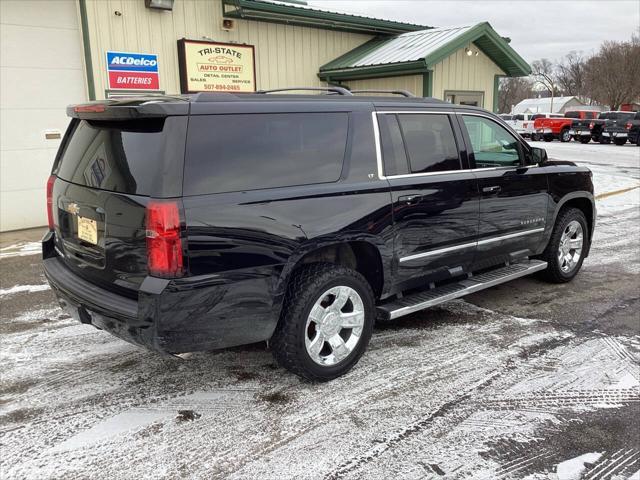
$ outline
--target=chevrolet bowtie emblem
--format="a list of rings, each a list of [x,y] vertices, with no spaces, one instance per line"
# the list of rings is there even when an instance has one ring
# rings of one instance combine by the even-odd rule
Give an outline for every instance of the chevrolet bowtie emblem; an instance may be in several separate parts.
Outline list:
[[[72,214],[76,215],[78,214],[80,210],[79,206],[75,203],[69,203],[67,207],[67,211]]]

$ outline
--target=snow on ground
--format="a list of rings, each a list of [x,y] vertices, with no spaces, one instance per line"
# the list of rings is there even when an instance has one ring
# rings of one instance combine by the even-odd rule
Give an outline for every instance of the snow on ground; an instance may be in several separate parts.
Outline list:
[[[366,355],[351,373],[326,385],[304,382],[277,367],[264,344],[195,355],[186,361],[165,357],[134,347],[105,333],[77,323],[61,312],[38,272],[29,273],[38,257],[26,254],[35,248],[26,243],[0,252],[0,269],[20,272],[20,283],[2,282],[0,320],[0,469],[3,478],[37,479],[62,478],[329,479],[448,478],[499,479],[626,479],[640,476],[640,284],[640,194],[637,189],[597,200],[599,215],[593,249],[579,276],[568,285],[548,285],[534,278],[523,279],[377,327]],[[640,148],[569,144],[542,144],[552,157],[584,161],[593,171],[598,195],[640,185]]]

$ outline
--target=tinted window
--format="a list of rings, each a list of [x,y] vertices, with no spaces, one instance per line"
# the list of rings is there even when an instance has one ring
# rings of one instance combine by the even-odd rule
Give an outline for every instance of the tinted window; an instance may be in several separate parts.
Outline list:
[[[516,115],[515,116],[515,120],[522,121],[524,121],[525,120],[524,115],[520,114]]]
[[[545,118],[545,115],[541,114],[536,114],[531,117],[531,120],[535,120],[539,118]]]
[[[570,112],[566,112],[564,116],[566,117],[564,118],[576,118],[574,119],[580,118],[580,112],[574,111]],[[590,118],[586,115],[588,114],[585,114],[585,118]]]
[[[505,166],[515,166],[520,165],[520,143],[507,130],[498,124],[483,117],[463,115],[463,120],[468,132],[471,142],[475,160],[476,168],[498,167]]]
[[[379,122],[383,156],[385,175],[395,175],[408,173],[408,165],[401,132],[398,123],[396,115],[391,114],[379,115]]]
[[[190,120],[187,144],[187,153],[184,178],[184,195],[192,195],[238,191],[338,181],[341,173],[347,138],[348,113],[288,113],[283,114],[248,114],[193,116]]]
[[[58,177],[73,183],[99,189],[130,194],[150,195],[158,164],[162,159],[168,133],[163,131],[164,119],[147,119],[132,121],[74,121],[68,142],[54,170]]]
[[[400,114],[398,117],[406,148],[412,173],[421,173],[454,170],[460,169],[460,163],[456,143],[451,125],[447,115],[433,114]]]

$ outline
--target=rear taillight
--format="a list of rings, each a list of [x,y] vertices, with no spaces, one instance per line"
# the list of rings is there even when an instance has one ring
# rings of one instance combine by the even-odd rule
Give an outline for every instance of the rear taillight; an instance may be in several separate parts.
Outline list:
[[[54,183],[56,178],[53,174],[47,179],[46,190],[47,214],[48,222],[48,226],[49,230],[54,230],[53,207],[53,191]]]
[[[594,128],[595,123],[594,122],[590,122],[589,124],[589,128],[590,130]]]
[[[148,264],[150,275],[164,278],[181,277],[184,273],[184,267],[181,234],[181,225],[179,205],[177,201],[165,201],[151,200],[148,204],[146,210],[146,237]]]
[[[631,123],[627,123],[625,126],[626,129],[629,130],[631,129],[632,125]]]

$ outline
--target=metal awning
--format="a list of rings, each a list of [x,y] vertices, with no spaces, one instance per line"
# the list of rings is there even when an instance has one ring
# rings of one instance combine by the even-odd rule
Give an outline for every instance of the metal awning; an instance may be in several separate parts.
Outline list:
[[[391,75],[425,72],[431,67],[472,42],[509,76],[524,76],[530,74],[531,69],[527,62],[510,46],[508,40],[499,36],[488,22],[484,22],[473,26],[448,27],[436,28],[405,33],[391,37],[378,37],[320,67],[319,75],[322,80],[329,78],[337,80],[363,78],[368,76]]]

